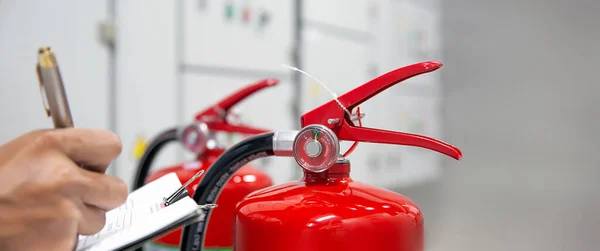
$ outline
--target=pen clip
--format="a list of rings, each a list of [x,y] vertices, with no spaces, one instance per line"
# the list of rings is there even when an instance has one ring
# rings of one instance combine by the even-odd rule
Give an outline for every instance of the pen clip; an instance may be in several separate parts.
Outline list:
[[[52,116],[49,108],[49,105],[43,82],[43,80],[41,74],[41,69],[39,63],[37,63],[36,66],[36,71],[38,79],[39,86],[42,100],[43,107],[48,117]]]

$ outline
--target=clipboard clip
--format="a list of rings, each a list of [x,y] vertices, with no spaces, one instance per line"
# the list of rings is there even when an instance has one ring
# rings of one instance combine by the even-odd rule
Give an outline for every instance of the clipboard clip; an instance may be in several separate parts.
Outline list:
[[[191,178],[173,193],[170,196],[163,198],[163,206],[166,207],[174,203],[187,196],[189,196],[189,193],[186,188],[193,182],[199,178],[203,173],[204,175],[205,170],[200,170]],[[212,204],[207,204],[210,205],[214,205]]]

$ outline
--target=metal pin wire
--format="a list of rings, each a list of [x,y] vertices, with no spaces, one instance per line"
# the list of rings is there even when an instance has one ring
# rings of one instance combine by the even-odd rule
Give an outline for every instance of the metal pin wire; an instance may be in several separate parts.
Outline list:
[[[282,67],[295,71],[299,72],[311,78],[321,85],[323,87],[331,94],[333,98],[343,110],[347,113],[350,118],[352,115],[344,106],[339,100],[337,95],[322,82],[315,77],[304,71],[295,67],[283,64]]]

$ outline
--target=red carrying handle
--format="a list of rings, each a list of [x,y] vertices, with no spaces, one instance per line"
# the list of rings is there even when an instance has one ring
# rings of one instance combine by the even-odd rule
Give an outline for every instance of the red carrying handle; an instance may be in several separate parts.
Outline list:
[[[224,98],[214,105],[196,114],[195,119],[197,121],[205,122],[210,130],[247,134],[258,134],[270,131],[266,129],[258,128],[246,125],[231,125],[226,121],[226,117],[232,107],[246,98],[259,91],[267,87],[275,86],[280,82],[276,79],[265,79],[258,82],[251,84]]]
[[[302,127],[311,124],[322,124],[333,130],[336,134],[339,140],[402,145],[421,147],[439,152],[459,160],[462,156],[460,149],[449,144],[429,137],[413,134],[383,130],[379,129],[354,126],[348,113],[354,108],[374,96],[398,83],[415,76],[434,71],[442,67],[442,63],[431,61],[411,65],[394,70],[380,76],[342,95],[337,100],[332,100],[304,114],[301,118],[301,123]],[[346,110],[341,107],[342,105]]]

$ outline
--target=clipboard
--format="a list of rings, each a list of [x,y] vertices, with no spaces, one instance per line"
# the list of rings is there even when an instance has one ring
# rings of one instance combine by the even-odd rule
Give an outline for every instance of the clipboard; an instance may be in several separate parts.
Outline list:
[[[124,250],[133,250],[141,246],[146,242],[154,238],[183,226],[204,220],[208,210],[217,206],[213,204],[205,205],[197,205],[193,199],[187,196],[168,206],[164,206],[163,199],[182,185],[175,173],[170,173],[130,193],[126,202],[119,207],[107,212],[107,219],[104,228],[94,235],[78,237],[77,251],[101,251]]]

